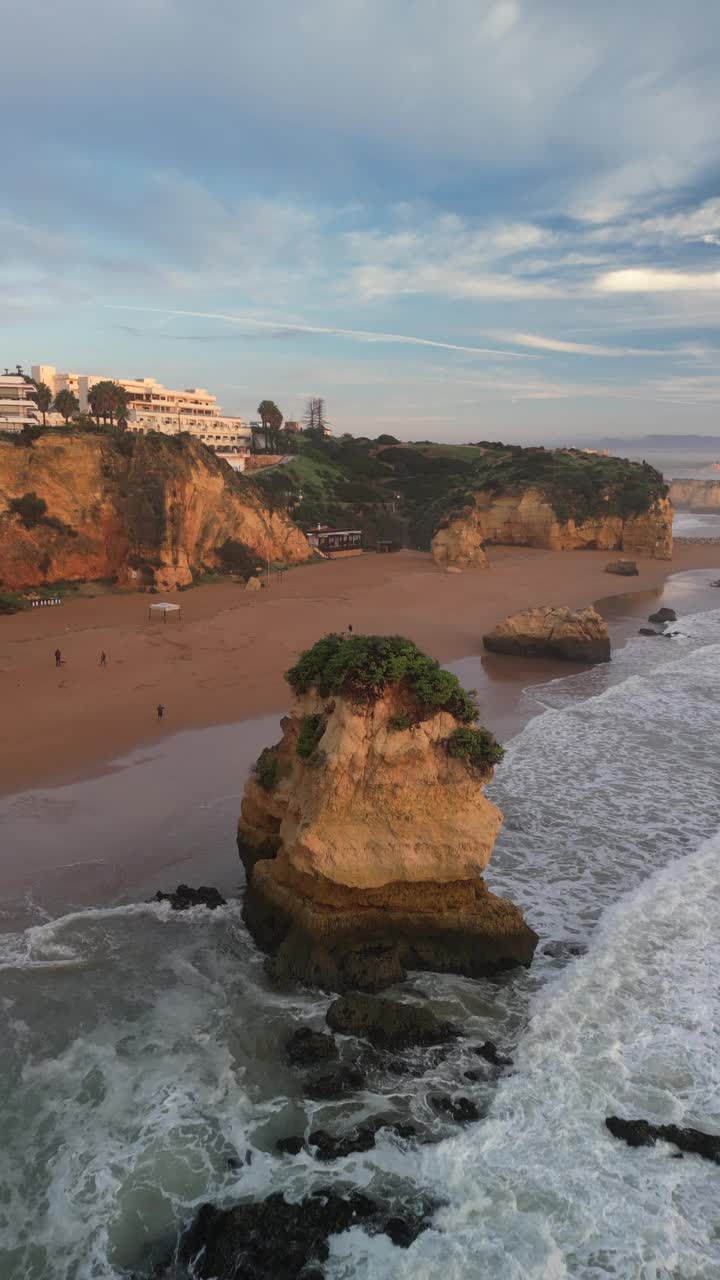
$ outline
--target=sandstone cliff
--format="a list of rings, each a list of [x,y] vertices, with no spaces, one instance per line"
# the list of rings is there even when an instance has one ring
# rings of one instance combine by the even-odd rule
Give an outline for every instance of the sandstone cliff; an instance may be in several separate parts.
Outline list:
[[[576,611],[561,607],[547,606],[524,610],[507,618],[483,637],[484,647],[490,651],[514,656],[535,657],[548,657],[593,664],[609,661],[611,655],[607,624],[592,606]]]
[[[278,745],[263,753],[245,789],[238,832],[239,849],[248,877],[244,917],[259,943],[275,953],[274,972],[333,989],[355,986],[375,989],[401,978],[408,967],[483,973],[530,961],[537,940],[513,905],[490,894],[482,880],[502,819],[481,788],[492,776],[492,762],[502,754],[488,731],[469,728],[476,708],[454,678],[436,668],[406,640],[356,636],[349,640],[328,636],[288,674],[298,694]],[[318,651],[323,670],[308,673],[307,662]]]
[[[686,510],[711,513],[720,511],[720,480],[679,479],[672,482],[670,488],[670,498],[675,507]]]
[[[312,554],[304,536],[283,513],[271,513],[254,487],[198,442],[186,437],[46,433],[31,446],[0,440],[0,581],[8,588],[36,586],[45,581],[111,579],[122,585],[154,585],[166,589],[189,584],[199,568],[217,566],[217,549],[229,540],[242,542],[261,558],[296,563]],[[9,509],[13,500],[33,493],[47,505],[45,515],[26,523]]]
[[[630,552],[665,559],[672,556],[672,508],[668,497],[661,497],[644,513],[624,517],[616,514],[597,515],[579,522],[572,518],[562,518],[539,489],[530,487],[520,492],[497,495],[488,491],[476,491],[462,511],[441,524],[432,539],[432,556],[438,564],[456,563],[462,568],[476,554],[485,560],[484,544],[488,542],[561,550],[593,549]],[[459,556],[456,562],[451,559],[452,552]]]

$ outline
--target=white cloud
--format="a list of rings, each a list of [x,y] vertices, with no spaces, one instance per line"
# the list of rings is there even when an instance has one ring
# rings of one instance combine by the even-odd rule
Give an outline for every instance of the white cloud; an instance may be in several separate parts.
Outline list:
[[[686,292],[711,291],[720,289],[720,271],[708,272],[692,272],[659,268],[649,267],[645,268],[628,268],[607,272],[597,278],[594,286],[597,293],[610,294]]]
[[[533,334],[500,331],[494,335],[498,340],[549,352],[605,357],[649,356],[665,355],[671,353],[652,349],[625,347],[613,347],[604,345],[555,339]]]
[[[355,269],[350,276],[360,298],[369,301],[403,295],[434,295],[452,299],[510,299],[547,298],[558,296],[560,289],[556,284],[505,274],[472,274],[462,269],[419,263],[411,267],[397,268],[368,265]]]

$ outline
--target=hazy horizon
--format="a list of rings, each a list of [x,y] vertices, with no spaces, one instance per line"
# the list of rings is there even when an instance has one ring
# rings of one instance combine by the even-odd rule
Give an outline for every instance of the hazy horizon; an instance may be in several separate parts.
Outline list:
[[[0,199],[0,365],[40,364],[117,376],[155,376],[169,385],[207,385],[228,410],[252,419],[260,398],[275,398],[288,418],[300,416],[306,396],[322,394],[335,430],[406,438],[594,444],[652,433],[712,435],[719,401],[720,198],[714,121],[720,105],[720,9],[709,0],[690,0],[681,13],[667,0],[584,8],[562,0],[452,0],[444,8],[423,0],[410,7],[370,1],[248,7],[221,0],[202,12],[186,0],[149,0],[144,6],[71,0],[56,10],[31,2],[4,15],[3,37],[9,56],[0,85],[7,181]]]

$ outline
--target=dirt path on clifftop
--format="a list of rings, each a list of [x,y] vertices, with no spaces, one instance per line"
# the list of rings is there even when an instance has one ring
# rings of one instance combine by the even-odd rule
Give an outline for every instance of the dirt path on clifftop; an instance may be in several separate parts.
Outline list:
[[[627,579],[604,574],[608,553],[535,551],[522,548],[490,548],[491,569],[455,574],[440,572],[426,554],[407,551],[387,556],[374,555],[303,566],[285,574],[284,580],[258,593],[247,593],[235,584],[207,586],[164,597],[182,604],[182,623],[148,623],[149,595],[113,594],[70,601],[57,608],[0,618],[0,791],[82,777],[128,749],[181,729],[237,720],[284,709],[289,699],[282,675],[298,653],[324,633],[351,625],[356,632],[405,634],[442,662],[480,652],[482,634],[510,612],[533,605],[556,604],[578,607],[612,594],[660,586],[669,574],[688,569],[720,567],[720,547],[709,545],[678,546],[672,562],[639,559],[640,577]],[[155,717],[158,701],[167,708],[161,725]],[[53,653],[59,647],[65,664],[56,670]],[[108,656],[107,668],[98,664],[102,649]]]

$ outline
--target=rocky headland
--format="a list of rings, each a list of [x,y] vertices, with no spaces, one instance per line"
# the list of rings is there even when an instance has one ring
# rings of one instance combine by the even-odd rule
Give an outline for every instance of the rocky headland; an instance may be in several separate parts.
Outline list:
[[[553,658],[583,663],[594,664],[610,661],[611,649],[606,622],[592,606],[575,611],[563,607],[546,606],[523,610],[503,620],[490,632],[483,636],[484,647],[489,651],[513,656]]]
[[[670,498],[674,506],[679,509],[701,513],[715,513],[720,512],[720,480],[682,479],[672,480],[670,488]]]
[[[261,561],[298,562],[312,555],[305,537],[283,512],[272,511],[257,489],[201,443],[187,436],[138,435],[104,432],[46,432],[33,442],[0,439],[0,582],[9,589],[32,587],[54,582],[109,580],[121,586],[169,589],[190,584],[197,573],[223,564],[221,553],[253,553]]]
[[[468,473],[462,488],[439,496],[429,510],[432,558],[443,567],[453,564],[460,568],[486,565],[485,545],[491,543],[559,550],[593,550],[622,551],[668,560],[672,553],[672,508],[663,476],[648,464],[584,454],[577,450],[526,449],[498,444],[485,449]]]
[[[305,652],[286,676],[295,696],[280,742],[262,753],[245,788],[238,832],[239,851],[248,879],[243,916],[258,943],[271,954],[274,975],[338,991],[354,988],[375,991],[402,979],[410,968],[480,975],[531,962],[537,939],[515,905],[490,893],[482,879],[503,817],[482,791],[503,753],[490,732],[476,726],[477,705],[456,679],[400,637],[328,636]]]

